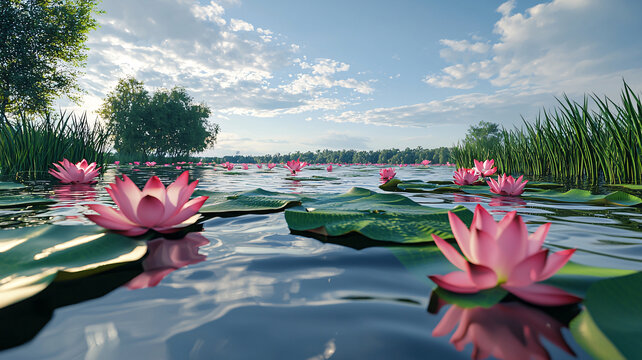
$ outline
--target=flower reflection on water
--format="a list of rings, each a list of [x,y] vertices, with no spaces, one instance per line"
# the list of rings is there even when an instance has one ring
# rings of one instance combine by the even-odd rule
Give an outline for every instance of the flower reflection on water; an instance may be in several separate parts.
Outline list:
[[[450,343],[459,351],[463,350],[467,344],[472,343],[473,347],[471,358],[476,359],[484,359],[492,356],[499,359],[551,359],[549,352],[542,343],[542,337],[571,356],[576,354],[567,343],[562,333],[562,329],[567,327],[568,320],[559,320],[541,308],[532,307],[516,301],[498,303],[489,308],[480,307],[468,308],[463,308],[453,304],[446,312],[436,327],[432,330],[432,336],[439,337],[447,335],[457,327],[450,339]],[[428,311],[436,315],[447,303],[433,293]],[[579,310],[577,306],[567,306],[553,309],[563,310],[565,318],[569,319],[576,315]]]
[[[170,273],[185,266],[198,263],[205,260],[207,256],[198,253],[200,247],[209,244],[209,240],[199,233],[190,233],[180,240],[170,240],[162,238],[156,239],[148,242],[148,254],[142,264],[144,271],[125,285],[130,289],[138,289],[157,286],[163,278],[164,278]]]

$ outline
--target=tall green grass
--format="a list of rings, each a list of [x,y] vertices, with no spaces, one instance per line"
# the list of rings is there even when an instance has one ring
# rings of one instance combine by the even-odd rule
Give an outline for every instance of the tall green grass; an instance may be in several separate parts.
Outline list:
[[[595,95],[585,97],[582,103],[572,101],[566,96],[558,100],[559,106],[553,111],[543,111],[532,124],[523,119],[524,125],[521,129],[502,130],[501,141],[490,147],[482,146],[476,142],[466,142],[458,144],[453,151],[453,158],[459,166],[470,167],[474,159],[494,159],[499,172],[540,176],[547,176],[574,181],[586,181],[596,184],[603,181],[607,183],[642,183],[642,104],[639,96],[625,83],[618,104],[607,97],[601,98]]]
[[[22,116],[15,120],[0,119],[0,173],[4,178],[26,179],[46,178],[48,169],[52,167],[52,163],[59,161],[66,158],[74,163],[86,159],[90,162],[104,163],[109,144],[109,134],[106,128],[98,123],[93,126],[89,124],[86,114],[78,117],[72,113],[60,112],[60,114],[53,114],[49,113],[37,119]]]

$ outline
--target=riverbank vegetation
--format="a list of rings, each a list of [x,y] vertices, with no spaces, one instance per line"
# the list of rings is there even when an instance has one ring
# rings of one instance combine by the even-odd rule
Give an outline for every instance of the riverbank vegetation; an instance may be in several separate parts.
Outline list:
[[[571,100],[565,96],[558,100],[558,107],[550,111],[544,110],[533,122],[523,121],[523,127],[510,130],[501,129],[494,141],[466,139],[453,149],[453,159],[460,166],[473,163],[474,159],[493,158],[500,172],[552,177],[567,180],[587,181],[591,183],[642,183],[642,104],[639,96],[625,83],[618,103],[607,97],[588,96],[580,103]]]

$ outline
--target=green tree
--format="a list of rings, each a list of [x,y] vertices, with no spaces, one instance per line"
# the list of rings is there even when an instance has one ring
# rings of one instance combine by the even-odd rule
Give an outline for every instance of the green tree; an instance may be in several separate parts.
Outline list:
[[[478,143],[482,144],[486,146],[491,146],[496,144],[500,142],[501,138],[501,130],[498,124],[484,121],[480,121],[478,125],[471,125],[468,130],[464,141],[468,143]]]
[[[81,73],[79,68],[83,66],[87,56],[85,43],[90,30],[96,28],[97,23],[91,14],[98,13],[96,7],[99,0],[0,0],[0,116],[4,119],[9,114],[30,113],[45,113],[56,98],[63,94],[76,101],[81,90],[77,83],[77,78]]]
[[[143,83],[133,78],[129,78],[120,80],[114,91],[107,96],[100,110],[101,116],[106,119],[113,134],[114,147],[120,154],[130,154],[146,157],[153,155],[157,157],[187,157],[190,153],[201,152],[215,143],[220,127],[216,124],[210,125],[207,120],[211,114],[211,110],[203,104],[194,104],[193,99],[183,87],[176,87],[171,90],[162,89],[151,95],[144,89]]]

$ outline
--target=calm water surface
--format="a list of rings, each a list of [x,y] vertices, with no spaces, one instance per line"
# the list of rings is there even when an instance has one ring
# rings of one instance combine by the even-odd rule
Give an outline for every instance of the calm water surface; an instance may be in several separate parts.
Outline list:
[[[410,272],[395,255],[395,248],[372,247],[359,250],[290,233],[282,213],[210,219],[204,223],[204,230],[179,241],[156,240],[150,246],[150,254],[143,264],[146,272],[104,296],[56,309],[52,318],[31,342],[0,352],[0,359],[416,359],[467,359],[474,355],[505,354],[506,358],[526,358],[524,351],[541,355],[548,353],[553,359],[590,358],[574,341],[561,316],[515,302],[502,303],[490,309],[467,310],[464,314],[448,306],[428,312],[432,285],[425,275]],[[404,194],[425,205],[450,209],[457,203],[472,209],[480,202],[498,218],[511,209],[523,216],[531,232],[544,222],[553,222],[546,243],[550,248],[579,248],[572,261],[597,266],[639,270],[642,259],[642,212],[639,208],[569,205],[542,202],[502,201],[462,194]],[[342,193],[355,186],[379,191],[379,168],[362,166],[338,167],[328,174],[324,167],[309,166],[299,176],[334,176],[338,181],[294,181],[285,179],[289,173],[281,167],[268,172],[252,167],[238,176],[210,167],[192,168],[190,177],[200,179],[198,189],[221,191],[249,190],[257,188],[281,192],[310,193]],[[128,173],[140,186],[154,173],[166,183],[175,179],[181,171],[165,168],[135,170],[128,167],[110,168],[98,185],[78,187],[38,184],[34,192],[55,198],[58,202],[47,207],[0,212],[0,226],[17,227],[41,223],[74,225],[91,224],[80,215],[87,211],[83,203],[112,203],[103,187],[117,174]],[[399,179],[451,180],[453,168],[440,167],[422,168],[405,167],[397,170]],[[182,253],[182,264],[154,264],[154,256],[170,251]],[[484,340],[474,354],[471,341]]]

